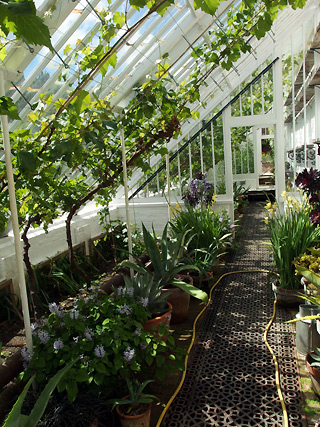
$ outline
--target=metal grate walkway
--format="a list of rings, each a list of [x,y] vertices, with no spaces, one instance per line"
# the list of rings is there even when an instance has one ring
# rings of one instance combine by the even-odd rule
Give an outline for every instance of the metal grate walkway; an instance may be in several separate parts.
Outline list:
[[[192,362],[188,368],[185,381],[182,388],[169,409],[162,423],[162,427],[213,426],[221,426],[262,427],[283,425],[283,414],[275,383],[275,370],[272,357],[265,344],[263,336],[273,312],[273,293],[267,285],[267,273],[234,273],[224,278],[213,291],[211,303],[206,312],[192,352]],[[280,369],[281,386],[288,414],[290,427],[306,426],[306,420],[302,410],[302,399],[292,326],[283,322],[291,318],[290,313],[278,306],[276,317],[268,334],[268,341],[276,355]],[[266,243],[268,239],[263,223],[264,213],[262,207],[255,203],[249,203],[242,221],[242,231],[239,248],[227,265],[227,272],[243,270],[268,269],[270,265],[270,251]]]

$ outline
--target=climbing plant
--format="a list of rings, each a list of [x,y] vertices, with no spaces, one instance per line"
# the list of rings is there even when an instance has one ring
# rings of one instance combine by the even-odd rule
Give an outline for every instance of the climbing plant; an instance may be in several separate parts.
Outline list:
[[[198,117],[198,113],[192,111],[192,105],[201,101],[200,88],[218,65],[228,71],[241,55],[251,50],[249,39],[253,35],[260,39],[269,30],[279,10],[286,6],[287,2],[273,0],[265,1],[245,0],[238,9],[229,9],[227,22],[223,25],[218,22],[210,32],[210,43],[189,47],[196,61],[195,69],[186,80],[177,85],[173,85],[169,73],[175,62],[165,53],[147,79],[136,90],[135,95],[120,115],[115,114],[107,97],[102,99],[86,90],[86,86],[99,71],[103,77],[109,68],[116,65],[118,51],[154,12],[163,15],[174,0],[147,1],[143,0],[130,0],[130,6],[138,10],[147,9],[132,25],[127,22],[126,13],[101,10],[98,14],[104,23],[101,27],[98,46],[93,49],[78,43],[77,50],[71,54],[71,46],[66,47],[65,56],[72,60],[79,76],[77,84],[66,99],[60,99],[53,104],[50,93],[41,95],[35,110],[29,114],[28,119],[33,126],[33,132],[25,127],[11,133],[13,162],[21,228],[24,227],[25,260],[30,277],[29,282],[32,287],[32,268],[29,258],[28,230],[41,225],[46,229],[60,215],[67,213],[66,230],[70,260],[74,262],[71,232],[71,221],[78,210],[87,202],[95,199],[103,206],[108,205],[123,178],[119,129],[123,129],[126,143],[129,177],[134,167],[149,170],[149,155],[166,153],[165,143],[177,135],[184,120]],[[4,41],[0,47],[1,57],[4,61],[9,42],[6,38],[11,32],[17,38],[24,38],[31,44],[40,44],[51,48],[49,32],[42,20],[37,17],[33,1],[4,1],[0,5],[0,35]],[[4,163],[0,161],[0,201],[3,212],[0,216],[0,229],[4,225],[9,209]],[[8,96],[0,99],[0,114],[7,114],[12,119],[18,119],[17,109]],[[219,1],[195,0],[195,7],[214,15],[219,5]],[[291,7],[303,7],[305,0],[290,0]],[[31,28],[27,38],[24,31],[28,22]],[[67,70],[60,75],[60,80],[67,80]],[[118,36],[119,28],[123,28],[123,34]]]

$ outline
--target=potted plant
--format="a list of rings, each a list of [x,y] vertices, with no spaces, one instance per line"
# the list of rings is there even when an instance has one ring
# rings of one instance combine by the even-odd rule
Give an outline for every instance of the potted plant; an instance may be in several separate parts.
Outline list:
[[[183,260],[185,234],[178,235],[176,239],[168,239],[167,233],[168,223],[164,228],[159,246],[157,237],[154,231],[151,234],[142,223],[145,248],[151,260],[151,266],[147,267],[141,264],[135,264],[125,260],[121,265],[126,266],[142,274],[147,274],[151,272],[154,277],[153,286],[147,287],[146,285],[145,292],[152,292],[154,287],[158,288],[165,292],[176,293],[180,293],[180,297],[170,301],[170,294],[163,298],[168,300],[169,303],[173,303],[172,312],[173,322],[177,322],[177,317],[181,318],[181,311],[187,313],[189,306],[189,301],[190,295],[201,300],[206,303],[208,299],[207,294],[198,288],[180,279],[178,275],[182,271],[188,269],[193,270],[197,270],[197,266],[185,264]],[[179,299],[186,303],[183,308],[177,306],[176,304]],[[134,285],[134,281],[126,281],[132,288]],[[185,299],[183,292],[188,295]],[[149,297],[146,293],[143,297]]]
[[[157,280],[155,276],[151,272],[145,271],[147,272],[137,273],[135,277],[124,276],[124,292],[133,296],[136,300],[141,302],[148,312],[149,318],[143,324],[143,328],[147,331],[153,332],[159,335],[159,329],[160,325],[165,325],[169,326],[172,313],[172,305],[167,301],[170,294],[162,292],[162,286],[160,280]],[[117,293],[122,292],[121,288],[114,288],[114,292]],[[166,340],[165,334],[162,339]]]
[[[40,325],[32,325],[34,345],[32,351],[24,349],[21,352],[24,362],[23,380],[26,381],[36,372],[35,381],[38,386],[43,387],[59,368],[70,362],[76,360],[72,367],[58,383],[57,387],[58,393],[65,393],[72,403],[77,396],[79,389],[85,389],[89,392],[94,393],[98,390],[102,390],[106,393],[116,387],[121,379],[137,373],[146,376],[149,366],[154,365],[157,378],[163,379],[166,372],[182,368],[180,350],[174,346],[174,341],[167,328],[163,326],[158,336],[141,328],[150,316],[144,301],[119,288],[117,294],[109,296],[102,292],[83,292],[67,307],[62,307],[55,303],[50,304],[50,316]],[[161,339],[162,335],[168,336],[166,342]],[[165,365],[163,359],[170,358]]]
[[[149,380],[145,381],[141,384],[136,380],[130,381],[127,377],[126,381],[129,394],[120,399],[109,399],[106,403],[113,403],[113,409],[115,408],[120,420],[122,427],[149,427],[152,401],[158,397],[150,394],[143,393],[143,391],[148,384],[153,381]]]
[[[276,202],[272,204],[270,200],[266,206],[267,214],[265,221],[271,242],[274,272],[277,278],[273,285],[273,289],[280,305],[296,305],[302,302],[299,292],[303,292],[300,279],[295,273],[295,268],[293,261],[297,256],[306,251],[308,247],[315,245],[320,240],[320,228],[312,225],[309,219],[310,206],[307,199],[302,195],[300,200],[294,199],[284,192],[283,196],[286,202],[286,209],[282,213]]]
[[[312,382],[312,386],[315,393],[319,396],[320,396],[320,348],[316,348],[313,352],[308,353],[306,356],[306,366],[308,370]]]

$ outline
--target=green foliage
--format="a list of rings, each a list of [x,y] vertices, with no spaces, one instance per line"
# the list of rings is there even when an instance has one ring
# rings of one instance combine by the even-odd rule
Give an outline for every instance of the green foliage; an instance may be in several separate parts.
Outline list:
[[[10,119],[15,120],[13,119],[19,120],[21,120],[20,119],[16,105],[13,103],[12,99],[6,96],[2,96],[1,98],[0,96],[0,115],[7,115]]]
[[[42,326],[33,325],[34,347],[32,352],[22,351],[27,366],[22,378],[26,380],[35,373],[35,380],[38,386],[42,386],[54,375],[57,370],[71,361],[75,361],[73,366],[59,383],[57,387],[59,392],[66,392],[70,401],[74,401],[80,388],[84,388],[92,392],[103,389],[106,393],[124,379],[130,377],[138,372],[144,375],[144,371],[154,362],[164,373],[166,369],[172,369],[177,366],[174,362],[163,365],[159,360],[159,356],[171,355],[179,360],[179,350],[174,350],[174,342],[165,325],[161,328],[157,337],[152,333],[146,332],[141,325],[148,319],[148,311],[139,300],[136,300],[120,287],[114,297],[109,297],[103,293],[94,290],[89,294],[83,291],[80,296],[64,309],[54,303],[49,305],[51,313]],[[169,335],[166,343],[161,338],[163,334]]]
[[[28,382],[24,388],[17,401],[10,412],[3,425],[5,427],[33,427],[37,425],[41,418],[47,406],[50,397],[59,382],[74,364],[77,361],[75,360],[66,365],[56,373],[49,381],[46,385],[44,389],[41,393],[34,406],[31,412],[28,416],[21,414],[21,408],[27,393],[34,379],[34,375],[30,378]]]
[[[317,348],[313,351],[315,352],[310,353],[310,355],[313,361],[312,362],[310,365],[313,367],[320,368],[320,348]]]
[[[281,213],[276,203],[272,205],[270,200],[266,206],[267,216],[265,220],[271,243],[273,256],[273,261],[275,270],[279,275],[280,287],[286,289],[300,289],[300,278],[295,273],[294,259],[305,252],[308,248],[317,244],[320,239],[320,227],[316,227],[311,224],[308,216],[310,207],[305,197],[302,197],[300,201],[294,200],[289,196],[286,196],[287,206],[284,213]]]
[[[173,239],[169,239],[167,231],[168,227],[168,222],[163,231],[163,232],[158,245],[158,239],[154,230],[153,233],[149,232],[142,223],[145,248],[151,260],[153,273],[155,277],[154,285],[158,288],[160,282],[160,288],[166,288],[171,286],[175,286],[180,288],[191,295],[205,302],[207,301],[208,297],[206,293],[197,288],[177,279],[176,276],[182,271],[187,269],[197,271],[197,267],[191,264],[186,264],[183,259],[183,255],[185,251],[184,243],[186,233],[178,235]],[[129,267],[143,274],[149,272],[145,266],[132,263],[128,261],[124,261],[122,265]]]
[[[46,46],[50,49],[52,49],[49,30],[47,26],[44,24],[43,20],[36,15],[36,9],[33,0],[27,0],[17,1],[19,0],[9,1],[5,0],[0,3],[0,28],[7,37],[11,33],[18,39],[24,38],[30,44],[42,45]]]
[[[129,415],[133,408],[137,408],[139,405],[149,403],[158,398],[156,396],[149,394],[142,393],[145,388],[152,380],[148,380],[141,383],[138,380],[134,379],[132,381],[126,377],[126,382],[129,395],[128,398],[116,399],[110,399],[106,402],[113,404],[112,410],[116,405],[127,405],[128,407],[126,411]]]
[[[113,258],[116,263],[119,260],[123,260],[128,258],[129,251],[128,244],[128,232],[126,223],[119,220],[115,220],[108,222],[103,210],[100,213],[100,224],[102,224],[107,234],[103,239],[95,243],[95,247],[101,252],[105,258]],[[143,243],[143,239],[142,232],[135,226],[131,226],[132,252],[138,258],[145,250]]]
[[[180,206],[173,210],[171,223],[171,229],[174,236],[183,233],[187,234],[186,238],[187,242],[186,247],[188,254],[187,260],[191,260],[200,270],[204,274],[211,269],[221,250],[230,245],[231,231],[230,219],[225,211],[220,212],[214,211],[212,205],[206,207],[201,206],[193,209],[188,203],[183,211]]]
[[[15,300],[17,303],[18,299],[17,296],[6,291],[8,290],[4,289],[1,289],[0,292],[0,322],[7,320],[11,321],[11,320],[16,318],[18,310],[15,306]]]
[[[160,280],[156,279],[155,275],[146,271],[142,273],[137,273],[135,277],[133,278],[126,276],[124,276],[125,289],[127,293],[132,293],[134,297],[144,302],[144,303],[148,309],[149,315],[151,318],[154,313],[164,313],[166,310],[166,303],[169,293],[162,293],[161,291],[163,287]]]

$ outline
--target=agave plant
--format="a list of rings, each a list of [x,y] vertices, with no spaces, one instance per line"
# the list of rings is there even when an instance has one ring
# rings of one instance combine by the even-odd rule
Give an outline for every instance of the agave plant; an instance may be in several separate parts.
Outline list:
[[[136,299],[137,298],[144,302],[147,305],[150,315],[164,311],[166,307],[166,303],[169,293],[161,293],[162,286],[160,281],[156,279],[154,275],[148,272],[143,273],[139,273],[133,278],[124,275],[125,288],[126,292],[130,294],[131,291]]]
[[[320,348],[316,348],[312,353],[309,353],[310,356],[313,361],[312,362],[310,365],[311,367],[320,368]]]
[[[142,223],[144,243],[152,264],[154,279],[154,283],[162,289],[167,288],[171,286],[175,286],[180,288],[194,297],[206,302],[208,298],[207,294],[203,291],[178,279],[177,276],[182,270],[189,270],[200,271],[197,267],[191,264],[185,264],[183,261],[185,234],[178,235],[176,239],[168,239],[167,234],[168,223],[164,228],[159,246],[154,228],[151,234]],[[142,274],[146,274],[150,272],[143,264],[135,264],[129,261],[125,261],[120,265],[126,266]]]
[[[153,380],[147,380],[141,383],[137,380],[130,380],[126,378],[127,387],[129,395],[125,398],[119,399],[111,399],[106,402],[109,403],[113,403],[112,410],[118,405],[127,405],[126,413],[131,413],[133,409],[135,409],[141,405],[150,403],[158,397],[154,395],[143,393],[144,388]]]

